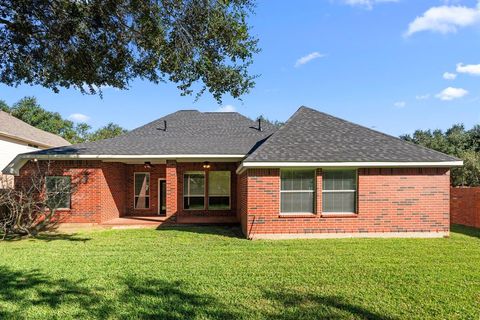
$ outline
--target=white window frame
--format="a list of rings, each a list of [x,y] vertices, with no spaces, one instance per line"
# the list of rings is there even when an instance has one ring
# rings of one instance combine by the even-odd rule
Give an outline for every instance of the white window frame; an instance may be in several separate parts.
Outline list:
[[[208,191],[208,195],[207,200],[208,210],[216,211],[220,210],[231,210],[231,180],[232,182],[231,175],[232,177],[231,171],[227,170],[210,170],[212,171],[208,171],[208,186],[210,186],[210,176],[209,176],[211,172],[228,172],[229,174],[229,195],[228,193],[229,203],[228,208],[212,209],[210,208],[210,204],[209,202],[210,196],[217,197],[227,197],[224,195],[211,195],[209,189]]]
[[[133,206],[134,210],[149,210],[151,207],[151,192],[150,186],[151,188],[150,172],[134,172],[133,190],[134,192],[133,202]],[[136,176],[140,174],[144,174],[148,176],[148,196],[145,196],[149,198],[149,199],[147,208],[136,208],[136,198],[138,197],[136,194],[135,190],[135,186]]]
[[[182,196],[182,204],[183,210],[190,211],[201,210],[205,210],[207,204],[206,187],[206,175],[205,171],[185,171],[183,175],[183,183],[184,185],[185,181],[185,177],[186,175],[195,174],[202,174],[204,177],[204,186],[203,191],[204,203],[203,208],[199,209],[197,208],[191,209],[193,208],[185,208],[185,197],[189,197],[193,196],[189,193],[187,196],[185,193],[185,186],[183,185],[182,191],[183,195]],[[193,195],[195,198],[195,196],[199,197],[201,195]]]
[[[354,169],[344,168],[342,169],[332,169],[322,170],[322,184],[323,184],[324,173],[326,172],[343,171],[355,171],[355,182],[356,190],[346,189],[348,190],[325,190],[322,185],[322,215],[346,215],[357,214],[358,212],[358,169]],[[341,193],[345,193],[347,192],[356,193],[355,200],[355,208],[354,212],[323,212],[324,199],[323,194],[326,193]]]
[[[279,201],[279,210],[281,215],[312,215],[316,214],[316,180],[317,170],[309,168],[308,169],[302,168],[286,168],[284,169],[280,169],[280,183],[279,190],[280,188]],[[282,190],[282,183],[281,179],[283,171],[313,171],[313,190]],[[304,212],[300,211],[296,212],[282,212],[282,193],[313,193],[313,212]]]

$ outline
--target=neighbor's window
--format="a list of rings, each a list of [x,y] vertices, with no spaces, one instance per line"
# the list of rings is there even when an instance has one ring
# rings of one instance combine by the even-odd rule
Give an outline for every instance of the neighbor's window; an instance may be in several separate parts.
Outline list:
[[[328,213],[356,213],[357,175],[356,170],[329,170],[323,172],[323,190],[322,188],[323,197],[322,202],[323,212]]]
[[[148,209],[150,206],[150,173],[134,173],[134,189],[135,196],[134,203],[135,209]]]
[[[230,185],[231,175],[230,171],[210,171],[208,178],[208,208],[212,210],[230,209]]]
[[[62,209],[69,209],[71,200],[71,176],[46,176],[46,188],[47,206],[51,208]]]
[[[205,208],[205,176],[204,172],[188,172],[184,174],[184,183],[183,187],[184,191],[183,193],[184,197],[184,209],[192,210]]]
[[[289,169],[287,170],[281,170],[281,213],[314,213],[315,185],[315,170],[295,170]]]

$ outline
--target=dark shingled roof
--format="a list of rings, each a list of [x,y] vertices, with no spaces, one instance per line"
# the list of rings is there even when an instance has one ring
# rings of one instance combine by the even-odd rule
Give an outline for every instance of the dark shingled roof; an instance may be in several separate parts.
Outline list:
[[[422,147],[365,127],[340,119],[307,107],[301,107],[290,119],[265,142],[246,158],[245,162],[430,162],[457,161],[460,159],[426,148]]]
[[[263,123],[263,131],[258,130],[258,123],[236,112],[201,112],[194,110],[181,110],[161,118],[120,136],[95,142],[85,143],[39,151],[33,154],[44,154],[55,155],[68,154],[91,155],[175,155],[179,154],[188,155],[206,155],[210,154],[227,155],[246,155],[263,140],[273,133],[274,129],[270,124]],[[164,130],[164,119],[167,123],[167,131]]]

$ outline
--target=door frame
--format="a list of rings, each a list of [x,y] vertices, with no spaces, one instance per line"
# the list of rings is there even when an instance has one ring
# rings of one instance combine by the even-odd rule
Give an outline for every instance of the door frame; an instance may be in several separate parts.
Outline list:
[[[161,216],[162,215],[161,210],[161,181],[165,181],[165,193],[166,193],[167,190],[166,185],[166,178],[158,178],[157,185],[157,203],[158,207],[157,211],[157,215]],[[166,199],[166,195],[165,195],[165,199]],[[166,202],[165,205],[166,207]]]

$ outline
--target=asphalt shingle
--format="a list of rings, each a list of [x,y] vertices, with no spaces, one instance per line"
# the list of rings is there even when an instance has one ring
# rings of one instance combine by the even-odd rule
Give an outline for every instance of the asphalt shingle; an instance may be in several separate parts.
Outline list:
[[[459,159],[433,150],[416,145],[374,130],[340,119],[307,107],[301,107],[291,118],[264,143],[246,158],[245,162],[429,162],[458,161]]]

